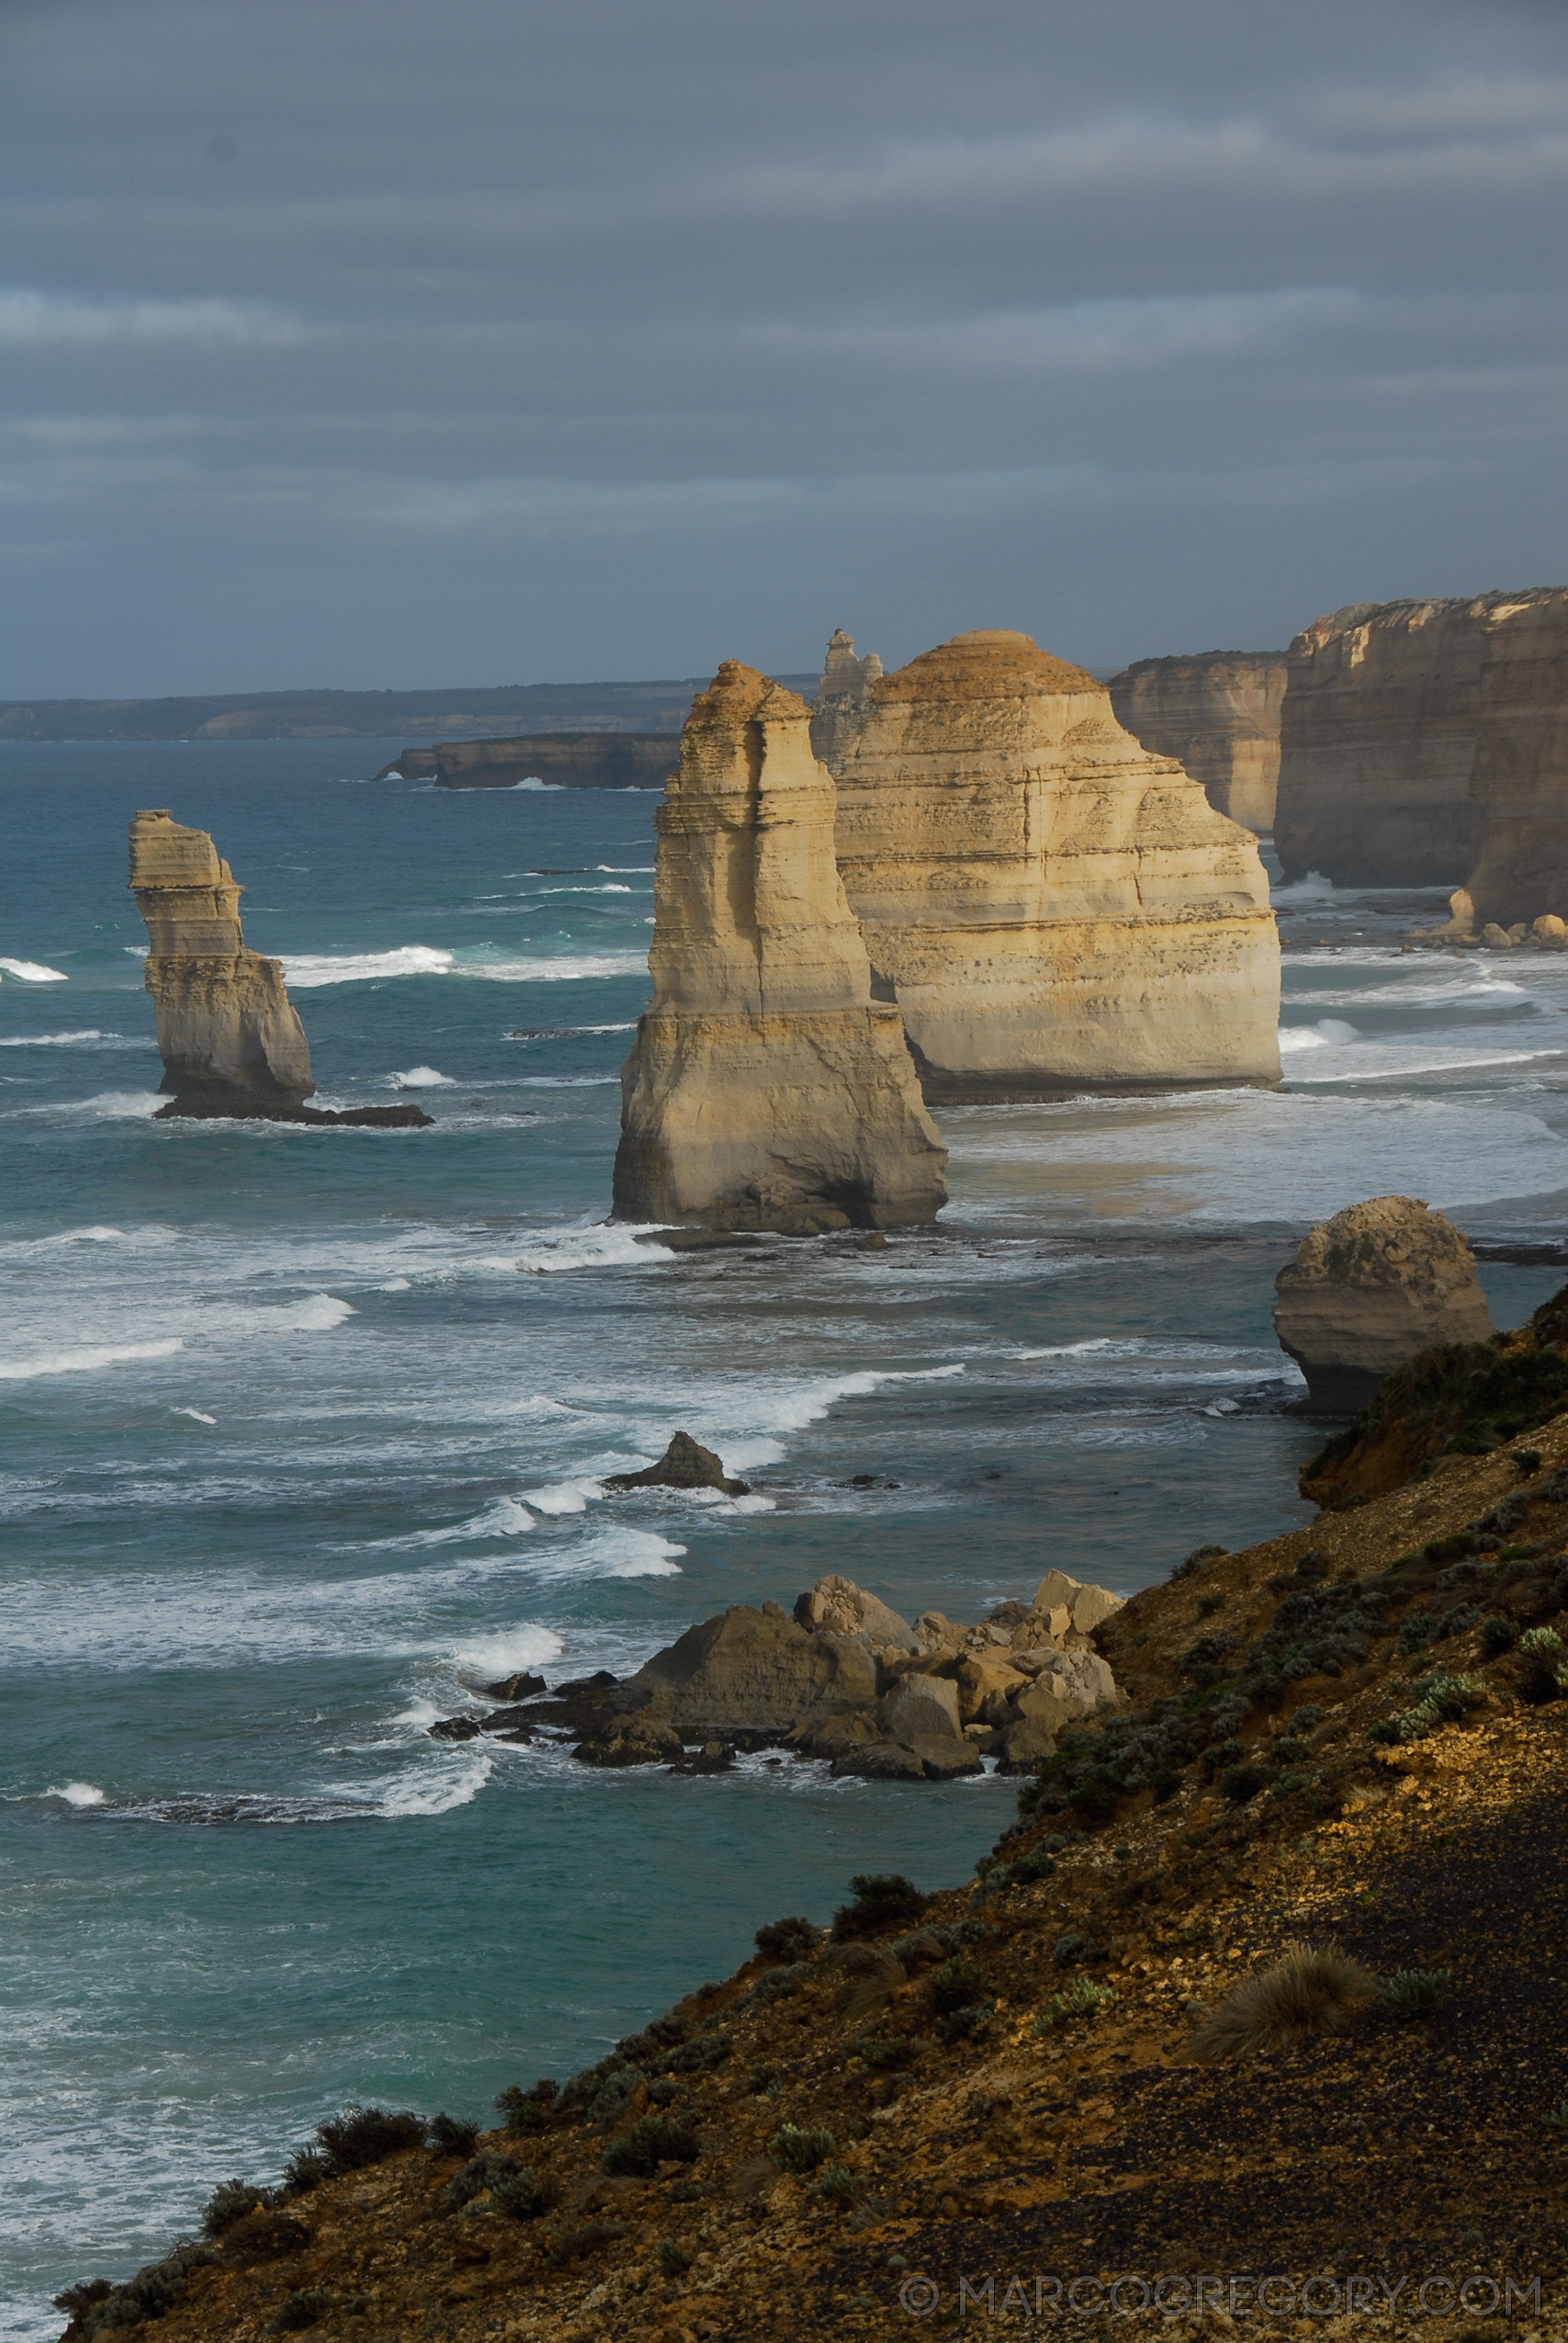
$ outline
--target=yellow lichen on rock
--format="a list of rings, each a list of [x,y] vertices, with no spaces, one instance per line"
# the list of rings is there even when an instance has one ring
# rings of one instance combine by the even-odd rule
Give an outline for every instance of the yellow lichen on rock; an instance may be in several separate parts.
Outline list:
[[[870,685],[866,721],[838,764],[840,866],[883,992],[901,1009],[929,1096],[1042,1095],[1069,1088],[1278,1081],[1279,942],[1254,837],[1211,808],[1201,787],[1173,759],[1150,757],[1116,722],[1106,685],[1012,631],[988,630],[959,636]]]

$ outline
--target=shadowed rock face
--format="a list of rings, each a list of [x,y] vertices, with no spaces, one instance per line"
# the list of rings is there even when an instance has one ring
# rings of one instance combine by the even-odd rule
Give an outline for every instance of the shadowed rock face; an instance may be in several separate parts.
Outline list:
[[[1387,1195],[1354,1205],[1311,1231],[1278,1279],[1274,1320],[1279,1341],[1307,1375],[1310,1406],[1315,1412],[1354,1416],[1369,1405],[1384,1375],[1434,1342],[1484,1342],[1495,1331],[1469,1246],[1458,1228],[1418,1199]]]
[[[1038,1096],[1085,1086],[1141,1088],[1218,1081],[1278,1081],[1279,943],[1255,840],[1211,807],[1199,785],[1171,759],[1150,757],[1116,722],[1107,687],[1014,631],[963,634],[872,685],[866,722],[839,764],[839,865],[884,993],[901,1008],[929,1098]]]
[[[206,832],[176,823],[165,809],[137,813],[130,830],[130,884],[146,923],[150,945],[143,979],[154,1003],[164,1074],[161,1088],[192,1108],[243,1114],[299,1107],[315,1090],[306,1036],[286,991],[280,963],[244,947],[238,909],[241,889]]]
[[[624,1218],[802,1233],[846,1226],[887,1227],[931,1221],[945,1199],[943,1148],[923,1104],[897,1009],[873,1002],[869,958],[835,868],[833,779],[811,753],[808,710],[794,693],[732,660],[696,700],[682,737],[681,764],[657,815],[653,998],[622,1075],[622,1132],[615,1170],[615,1212]]]
[[[838,628],[828,644],[823,673],[812,710],[811,740],[814,754],[836,773],[839,758],[860,735],[869,706],[871,686],[882,674],[882,662],[874,651],[857,658],[853,640]]]
[[[1467,887],[1476,923],[1495,922],[1506,928],[1521,921],[1568,914],[1568,588],[1513,596],[1492,604],[1486,620],[1486,648],[1479,684],[1476,746],[1471,786],[1476,864]]]
[[[1213,652],[1139,661],[1111,679],[1109,688],[1117,720],[1149,753],[1175,759],[1202,786],[1213,808],[1258,833],[1272,831],[1280,766],[1280,716],[1287,666],[1283,653]]]

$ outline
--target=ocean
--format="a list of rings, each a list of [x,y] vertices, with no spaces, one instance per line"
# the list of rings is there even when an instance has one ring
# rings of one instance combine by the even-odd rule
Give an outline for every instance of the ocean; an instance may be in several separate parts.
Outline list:
[[[744,1958],[758,1923],[796,1910],[826,1920],[857,1869],[905,1869],[926,1885],[960,1879],[1009,1819],[1017,1786],[989,1776],[937,1789],[829,1781],[824,1768],[761,1755],[716,1778],[592,1772],[548,1750],[431,1740],[427,1725],[510,1670],[625,1670],[727,1602],[793,1599],[823,1570],[843,1570],[900,1609],[972,1618],[1055,1566],[1130,1594],[1203,1541],[1235,1546],[1306,1521],[1294,1475],[1322,1434],[1283,1409],[1301,1386],[1271,1338],[1271,1281],[1306,1225],[1368,1194],[1415,1192],[1502,1249],[1557,1240],[1568,1182],[1568,956],[1401,955],[1399,930],[1441,915],[1440,896],[1283,889],[1285,1087],[943,1112],[953,1199],[935,1230],[674,1257],[607,1223],[621,1063],[646,993],[655,795],[366,784],[397,741],[0,745],[7,856],[0,880],[0,2337],[32,2343],[61,2329],[49,2296],[85,2275],[122,2276],[186,2231],[221,2178],[265,2179],[349,2098],[483,2116],[502,2085],[573,2071],[688,1988]],[[127,821],[149,804],[210,830],[243,883],[246,941],[283,957],[327,1105],[420,1101],[436,1126],[417,1132],[154,1122],[160,1070],[126,866]],[[747,1499],[604,1493],[603,1476],[649,1461],[683,1427],[754,1484]],[[1497,1260],[1482,1272],[1499,1324],[1516,1323],[1562,1282],[1562,1269]]]

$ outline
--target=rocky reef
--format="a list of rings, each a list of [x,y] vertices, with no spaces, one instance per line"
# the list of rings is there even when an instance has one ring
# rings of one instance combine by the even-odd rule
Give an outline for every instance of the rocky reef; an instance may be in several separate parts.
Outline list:
[[[1483,1342],[1495,1330],[1469,1246],[1459,1229],[1419,1199],[1392,1194],[1353,1205],[1310,1231],[1278,1278],[1274,1322],[1280,1345],[1306,1375],[1312,1411],[1333,1415],[1357,1415],[1371,1402],[1382,1379],[1429,1345]]]
[[[833,778],[811,752],[809,711],[796,694],[730,660],[694,703],[656,822],[655,929],[649,955],[654,993],[622,1075],[622,1131],[615,1166],[614,1209],[620,1218],[805,1234],[851,1226],[873,1228],[931,1222],[945,1200],[943,1147],[923,1104],[897,1007],[873,1000],[870,960],[835,867]]]
[[[440,742],[431,746],[406,748],[373,778],[433,779],[437,787],[453,789],[515,787],[530,778],[560,787],[590,788],[660,787],[678,758],[678,741],[674,732],[581,731]]]
[[[304,1106],[315,1088],[306,1036],[285,988],[281,963],[244,946],[238,908],[241,889],[207,832],[176,823],[165,809],[137,812],[130,828],[130,882],[150,936],[143,980],[154,1004],[158,1041],[164,1069],[162,1090],[174,1093],[163,1117],[239,1117],[404,1127],[429,1124],[433,1119],[412,1105],[335,1112]]]
[[[901,1010],[929,1099],[1040,1096],[1087,1086],[1146,1088],[1195,1082],[1278,1081],[1279,943],[1255,840],[1211,807],[1201,788],[1173,759],[1150,756],[1117,724],[1107,686],[1010,630],[961,635],[871,685],[864,724],[839,757],[838,851],[846,893],[863,925],[880,994]]]
[[[910,1624],[845,1576],[829,1573],[798,1598],[791,1616],[777,1602],[735,1606],[692,1627],[624,1681],[604,1672],[477,1716],[446,1717],[429,1729],[436,1738],[465,1739],[491,1731],[514,1738],[567,1737],[580,1761],[603,1768],[663,1763],[683,1771],[718,1770],[739,1750],[774,1747],[830,1762],[834,1774],[926,1782],[980,1772],[986,1756],[1009,1771],[1025,1771],[1052,1755],[1065,1727],[1117,1702],[1116,1681],[1092,1638],[1121,1606],[1121,1597],[1052,1569],[1029,1602],[1005,1602],[976,1625],[956,1624],[934,1611]]]
[[[1118,723],[1152,754],[1176,759],[1202,787],[1213,809],[1259,834],[1273,828],[1280,764],[1280,715],[1287,672],[1284,653],[1213,651],[1191,656],[1154,658],[1136,662],[1111,678],[1109,688]]]
[[[853,639],[837,628],[829,642],[821,678],[812,707],[811,739],[814,753],[835,773],[839,759],[860,735],[869,706],[871,686],[883,673],[881,659],[874,652],[857,658]]]

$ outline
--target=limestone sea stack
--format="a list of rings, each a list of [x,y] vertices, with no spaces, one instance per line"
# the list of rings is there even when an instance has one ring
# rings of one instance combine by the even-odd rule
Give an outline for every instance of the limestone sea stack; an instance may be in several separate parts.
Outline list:
[[[859,736],[867,714],[871,686],[883,673],[881,660],[874,651],[857,658],[853,640],[841,629],[836,629],[828,645],[822,676],[812,709],[811,740],[816,756],[836,773],[839,759]]]
[[[1153,658],[1136,662],[1111,679],[1109,687],[1114,714],[1122,728],[1151,753],[1176,759],[1203,787],[1213,809],[1259,834],[1272,831],[1280,766],[1280,715],[1286,678],[1284,653],[1213,651],[1185,657]]]
[[[1172,758],[1150,756],[1117,724],[1107,686],[1011,630],[962,634],[870,685],[865,724],[839,762],[839,856],[849,902],[861,918],[881,995],[901,1009],[929,1099],[1043,1096],[1073,1089],[1278,1081],[1279,943],[1255,838],[1211,807],[1201,788]]]
[[[150,936],[143,982],[154,1003],[158,1041],[164,1069],[161,1088],[173,1095],[164,1117],[236,1117],[412,1126],[433,1120],[412,1105],[332,1112],[304,1106],[315,1089],[307,1038],[287,991],[280,962],[244,946],[239,914],[240,888],[207,832],[175,822],[167,809],[138,811],[130,828],[130,881]]]
[[[728,661],[694,704],[682,738],[681,762],[656,815],[655,930],[649,956],[654,994],[622,1075],[622,1132],[615,1167],[614,1208],[620,1218],[805,1233],[849,1226],[881,1228],[931,1222],[945,1200],[945,1151],[924,1105],[897,1008],[872,1001],[870,959],[834,865],[834,782],[811,752],[808,711],[799,696],[739,662]]]
[[[1274,1322],[1281,1347],[1298,1363],[1307,1379],[1313,1412],[1354,1416],[1369,1405],[1384,1375],[1434,1342],[1484,1342],[1495,1331],[1470,1248],[1459,1229],[1419,1199],[1393,1194],[1350,1205],[1310,1232],[1278,1279]]]

